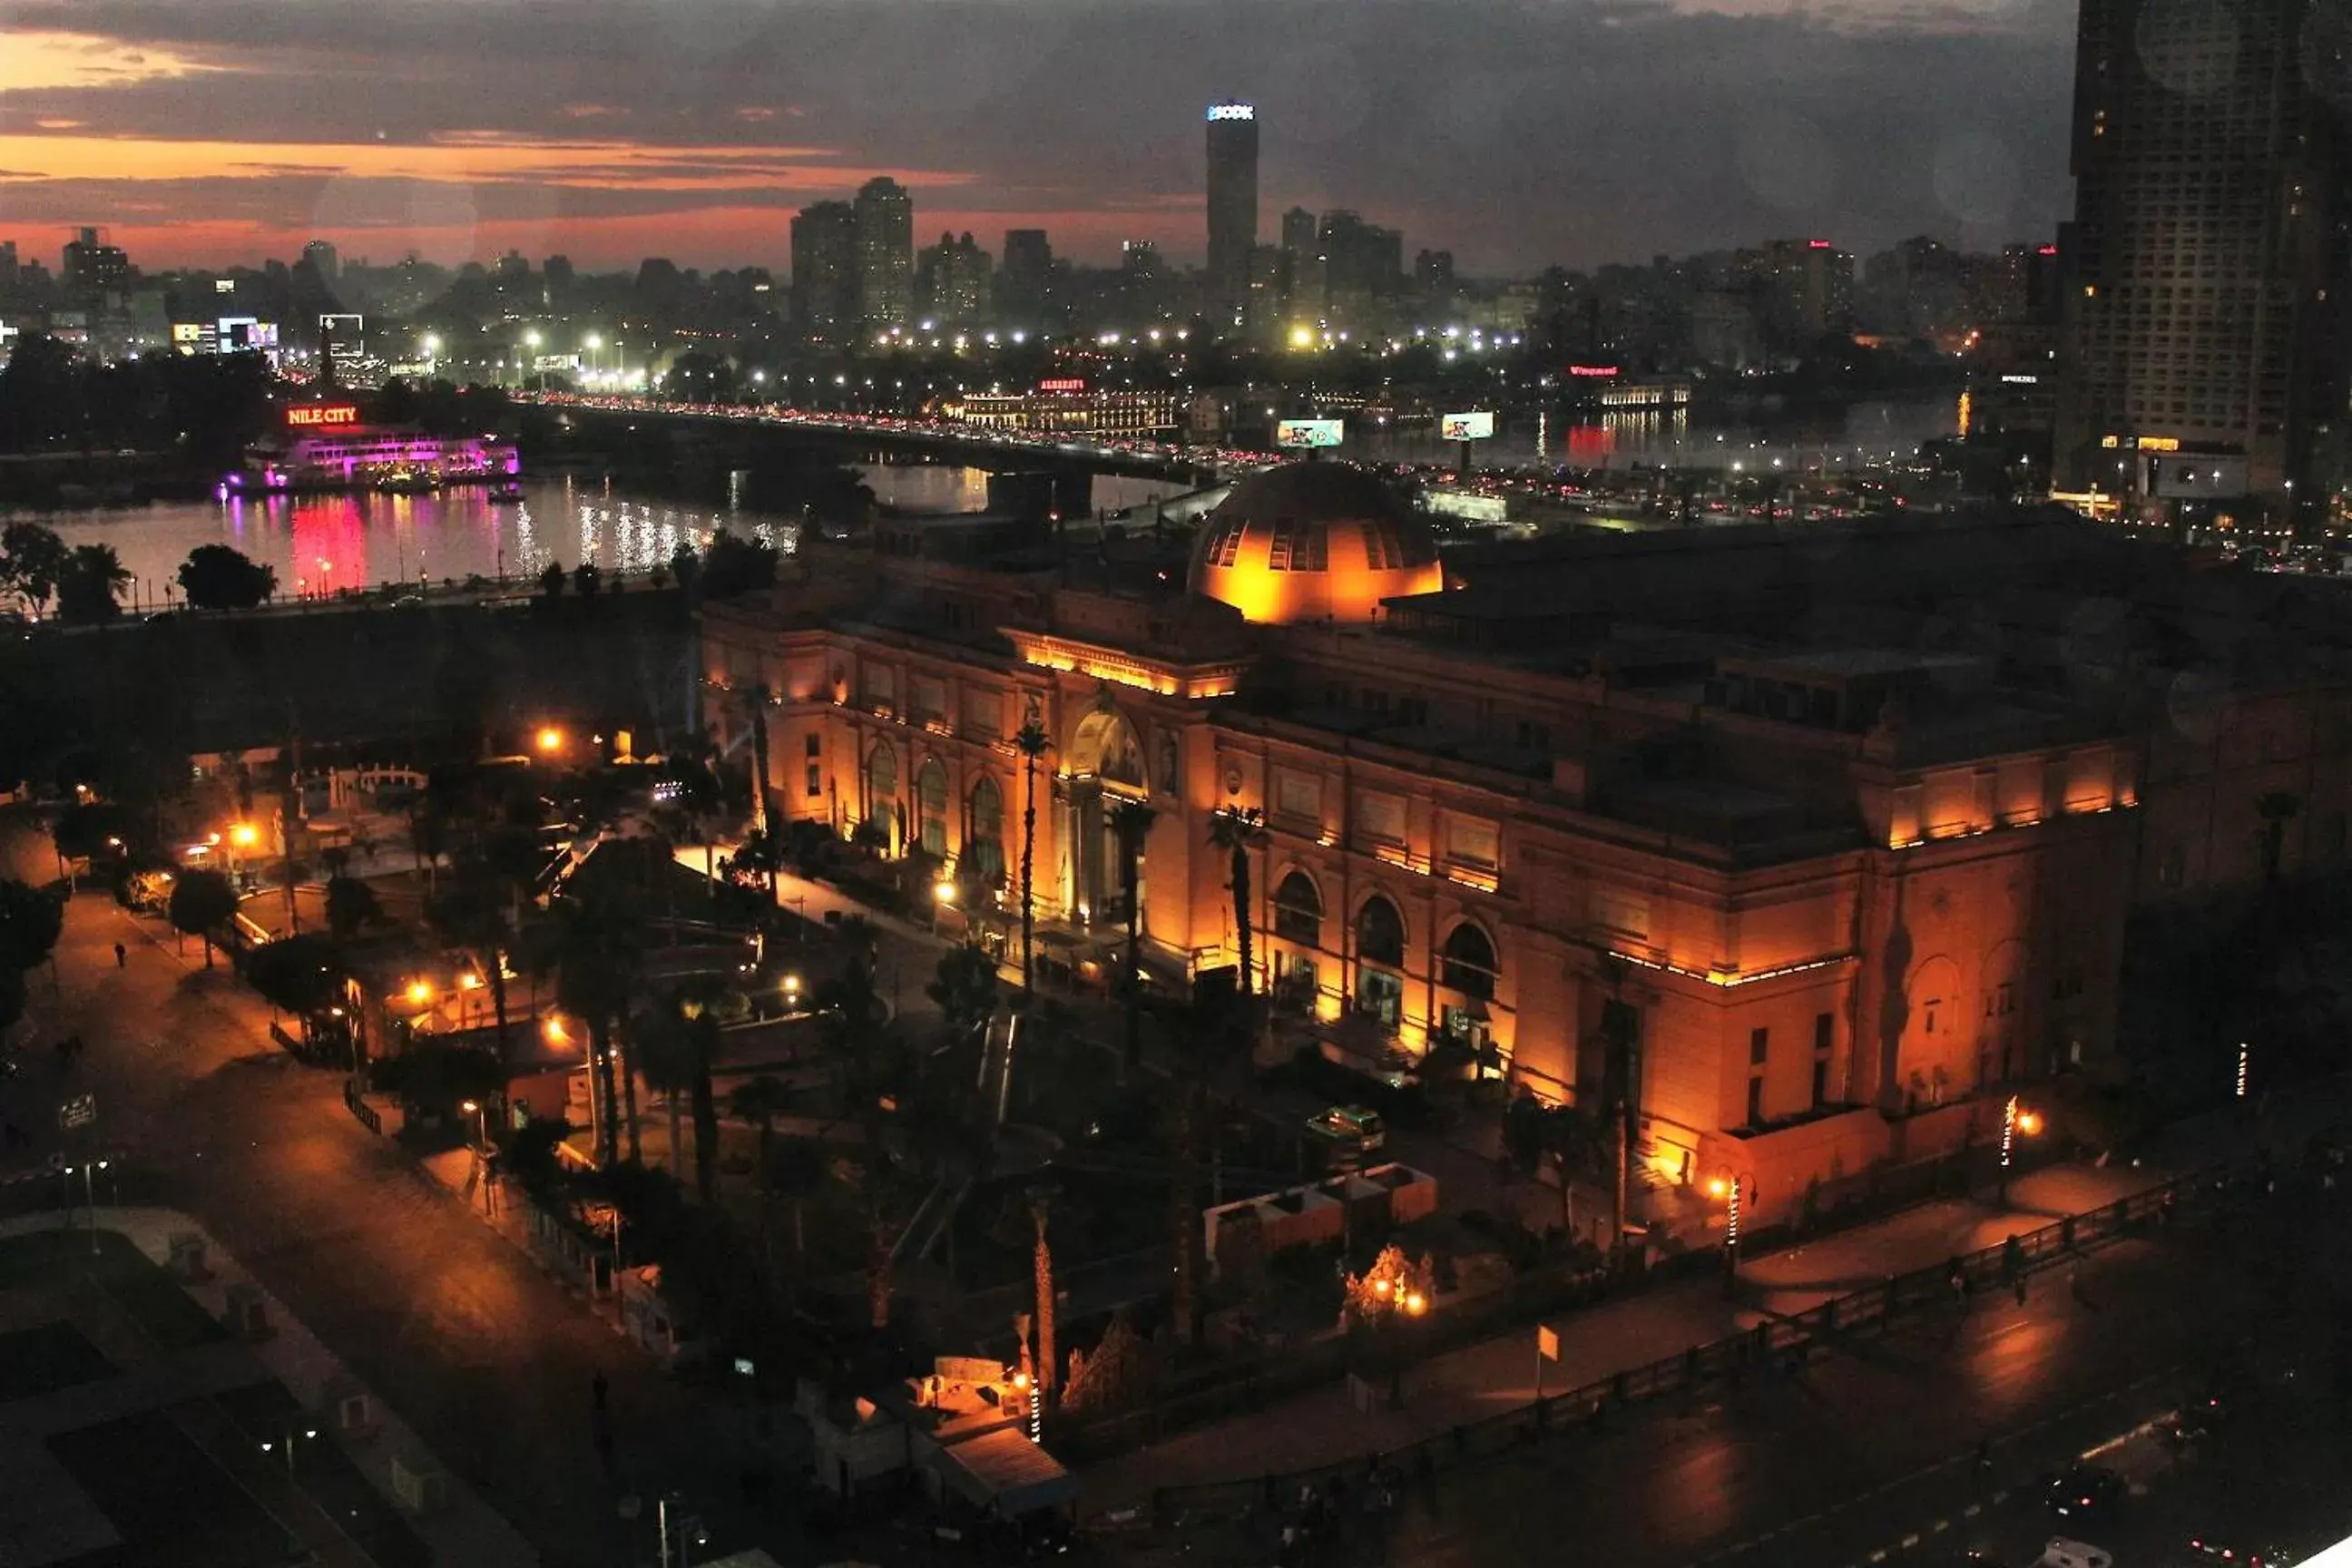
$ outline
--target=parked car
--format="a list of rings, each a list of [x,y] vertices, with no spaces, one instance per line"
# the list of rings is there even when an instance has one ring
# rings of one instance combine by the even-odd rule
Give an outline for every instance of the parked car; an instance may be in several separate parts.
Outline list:
[[[1361,1105],[1333,1106],[1307,1120],[1306,1130],[1310,1138],[1319,1141],[1334,1155],[1347,1155],[1360,1158],[1381,1148],[1385,1141],[1385,1123],[1377,1112]]]

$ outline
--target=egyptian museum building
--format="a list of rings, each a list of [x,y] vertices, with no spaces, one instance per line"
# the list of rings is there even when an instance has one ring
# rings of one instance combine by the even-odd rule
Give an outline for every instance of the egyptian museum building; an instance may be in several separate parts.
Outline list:
[[[2135,751],[2115,725],[2042,690],[2010,689],[1986,659],[1869,640],[1870,618],[1829,613],[1841,582],[1864,596],[1909,574],[1943,579],[2067,524],[1911,522],[1840,536],[1829,562],[1769,528],[1440,551],[1427,520],[1371,474],[1335,462],[1305,462],[1241,480],[1190,541],[1049,538],[975,558],[947,520],[886,521],[856,545],[810,543],[769,595],[704,607],[705,709],[721,744],[743,755],[749,702],[766,700],[770,811],[937,857],[969,893],[957,901],[998,934],[1017,909],[1024,774],[1013,734],[1034,714],[1050,744],[1035,771],[1034,898],[1053,952],[1115,951],[1127,916],[1110,806],[1128,798],[1152,805],[1139,883],[1147,964],[1171,974],[1236,961],[1227,852],[1212,844],[1212,816],[1226,806],[1264,813],[1250,888],[1257,985],[1333,1053],[1394,1063],[1457,1042],[1438,1058],[1549,1100],[1602,1103],[1605,1012],[1633,1037],[1642,1167],[1654,1186],[1737,1177],[1767,1218],[1822,1182],[1992,1137],[2014,1086],[2092,1064],[2110,1050],[2135,839]]]

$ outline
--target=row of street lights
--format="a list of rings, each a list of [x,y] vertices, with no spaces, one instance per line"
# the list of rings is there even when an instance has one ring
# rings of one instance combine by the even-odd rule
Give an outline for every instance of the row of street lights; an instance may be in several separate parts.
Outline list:
[[[1715,1177],[1706,1184],[1709,1196],[1727,1205],[1723,1248],[1727,1289],[1737,1278],[1744,1208],[1754,1201],[1757,1179],[1751,1174],[1735,1173]],[[2013,1165],[2019,1139],[2038,1135],[2044,1124],[2042,1114],[2024,1105],[2014,1093],[2004,1103],[1999,1163],[1999,1200],[2005,1205],[2008,1198],[2008,1184]]]

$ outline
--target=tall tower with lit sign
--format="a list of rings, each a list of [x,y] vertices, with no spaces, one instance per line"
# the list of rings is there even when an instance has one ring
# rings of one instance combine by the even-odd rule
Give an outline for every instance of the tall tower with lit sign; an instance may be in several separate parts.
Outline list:
[[[2063,305],[2053,468],[2058,490],[2101,497],[2148,520],[2186,504],[2259,502],[2272,517],[2313,521],[2344,482],[2352,268],[2352,144],[2347,144],[2347,49],[2344,21],[2303,0],[2258,0],[2214,10],[2160,0],[2080,0],[2071,154],[2075,218],[2061,244]]]
[[[1250,252],[1257,242],[1259,135],[1254,105],[1223,101],[1209,106],[1206,116],[1207,217],[1206,293],[1221,322],[1231,323],[1247,299]]]

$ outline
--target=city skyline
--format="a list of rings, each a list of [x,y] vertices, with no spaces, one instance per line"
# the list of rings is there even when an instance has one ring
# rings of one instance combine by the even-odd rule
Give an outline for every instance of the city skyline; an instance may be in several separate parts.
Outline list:
[[[1465,274],[1503,275],[1718,247],[1763,233],[1829,233],[1857,252],[1921,231],[1977,248],[2046,230],[2068,208],[2063,141],[2072,48],[2067,9],[2031,0],[1983,16],[1888,5],[1767,16],[1661,5],[1501,14],[1462,30],[1413,5],[1339,11],[1303,29],[1213,4],[1137,16],[1088,5],[1016,5],[1034,25],[991,26],[962,13],[902,4],[853,15],[824,7],[698,5],[648,28],[629,5],[581,4],[556,54],[544,27],[510,13],[409,0],[354,19],[149,2],[0,5],[0,168],[9,170],[13,226],[23,237],[100,223],[148,266],[213,265],[291,252],[313,236],[379,262],[413,251],[440,261],[560,251],[592,268],[668,254],[684,265],[784,267],[791,213],[888,174],[910,188],[921,232],[1046,228],[1059,254],[1104,264],[1134,237],[1190,266],[1203,258],[1201,104],[1230,97],[1257,103],[1263,124],[1260,231],[1288,205],[1354,208],[1458,256]]]

